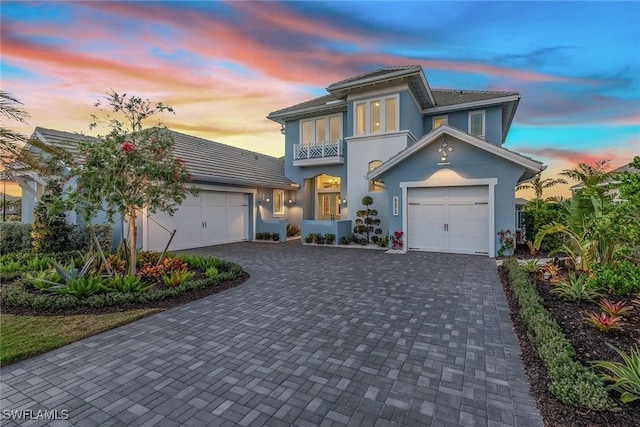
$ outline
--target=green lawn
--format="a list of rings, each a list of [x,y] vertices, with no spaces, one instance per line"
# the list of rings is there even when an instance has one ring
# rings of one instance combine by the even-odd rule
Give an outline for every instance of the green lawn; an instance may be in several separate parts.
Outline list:
[[[27,316],[4,314],[0,314],[0,366],[16,362],[54,349],[70,343],[125,324],[162,311],[161,309],[143,309],[139,310],[96,315],[56,316]]]

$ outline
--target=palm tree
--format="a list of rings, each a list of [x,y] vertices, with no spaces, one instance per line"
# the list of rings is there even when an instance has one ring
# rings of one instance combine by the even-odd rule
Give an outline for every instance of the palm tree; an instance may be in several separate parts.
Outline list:
[[[599,186],[605,182],[610,178],[611,172],[607,171],[609,160],[599,160],[595,165],[591,165],[584,163],[580,163],[576,168],[563,170],[560,174],[580,183],[586,188],[589,187],[595,187]]]
[[[45,153],[51,156],[58,156],[62,154],[61,150],[47,146],[38,140],[34,140],[27,137],[4,126],[0,126],[0,169],[4,170],[9,178],[14,178],[14,174],[16,170],[23,169],[33,170],[42,175],[46,176],[50,174],[50,169],[45,160],[33,151],[23,148],[28,144],[37,149],[41,153]],[[22,109],[22,103],[4,90],[0,90],[0,115],[7,119],[11,119],[23,124],[27,124],[28,113]]]
[[[543,191],[556,185],[563,184],[567,184],[567,181],[561,178],[554,179],[552,178],[541,179],[541,172],[528,182],[519,185],[516,187],[516,191],[529,189],[533,189],[535,193],[536,208],[539,208],[539,203],[543,198]]]

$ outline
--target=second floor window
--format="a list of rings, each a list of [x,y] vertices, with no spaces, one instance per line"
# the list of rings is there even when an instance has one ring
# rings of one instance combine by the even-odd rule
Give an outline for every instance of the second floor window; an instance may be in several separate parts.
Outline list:
[[[384,97],[355,103],[355,135],[373,134],[394,131],[398,131],[398,97],[394,95],[390,97]]]
[[[303,145],[318,144],[330,141],[339,141],[342,137],[342,115],[336,115],[304,120],[301,120],[300,131],[301,129],[300,142]]]
[[[438,117],[434,117],[433,120],[433,127],[432,129],[434,130],[447,123],[448,116],[440,116]]]
[[[468,133],[476,137],[484,139],[485,133],[485,114],[484,109],[480,111],[474,111],[469,113],[469,129]]]

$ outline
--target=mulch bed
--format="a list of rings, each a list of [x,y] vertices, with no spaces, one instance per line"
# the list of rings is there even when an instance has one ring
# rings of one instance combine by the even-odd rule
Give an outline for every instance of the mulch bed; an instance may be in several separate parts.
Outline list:
[[[510,309],[515,331],[520,341],[521,355],[529,380],[532,394],[546,426],[553,427],[575,426],[580,427],[622,426],[627,427],[640,426],[640,402],[636,401],[630,404],[622,405],[619,412],[602,412],[571,407],[560,402],[548,391],[549,378],[545,365],[538,356],[527,334],[527,329],[520,317],[518,304],[511,290],[508,277],[504,269],[499,269],[501,280]],[[623,330],[604,333],[597,330],[584,320],[584,311],[594,311],[599,308],[593,303],[575,303],[562,300],[550,294],[551,285],[542,280],[536,280],[535,285],[545,302],[545,307],[560,326],[576,351],[578,360],[584,363],[588,360],[602,360],[621,361],[620,357],[605,344],[608,342],[628,352],[633,344],[640,344],[640,314],[637,309],[633,314],[625,316],[627,325]],[[623,298],[611,296],[611,301],[617,301]],[[617,401],[617,393],[612,392],[611,397]],[[624,298],[630,303],[633,297]]]
[[[129,311],[139,309],[149,309],[156,308],[167,309],[179,306],[226,290],[237,286],[245,282],[250,276],[246,273],[234,279],[223,282],[216,286],[206,287],[201,289],[189,291],[182,295],[155,301],[143,304],[124,304],[116,306],[110,306],[99,308],[83,307],[79,307],[62,311],[58,310],[54,311],[34,310],[28,308],[12,307],[2,306],[2,313],[7,314],[13,314],[31,316],[90,315]]]

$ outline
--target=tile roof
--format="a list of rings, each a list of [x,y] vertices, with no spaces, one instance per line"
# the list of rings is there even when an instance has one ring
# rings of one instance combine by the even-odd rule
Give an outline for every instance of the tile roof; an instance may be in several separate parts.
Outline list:
[[[388,74],[395,74],[402,71],[415,72],[420,72],[422,69],[422,67],[418,65],[407,65],[403,66],[399,66],[387,67],[368,72],[363,73],[331,84],[327,87],[327,91],[331,91],[333,89],[344,85],[353,84],[361,80],[366,80],[379,77],[383,77]]]
[[[278,158],[223,144],[169,130],[175,139],[174,156],[183,158],[188,169],[194,176],[196,180],[213,184],[227,184],[252,187],[259,186],[292,189],[292,182],[284,176],[284,158]],[[72,133],[37,127],[33,136],[39,135],[43,142],[67,149],[78,158],[78,144],[85,138],[94,138]]]
[[[309,108],[326,106],[328,102],[338,101],[342,103],[340,99],[330,94],[316,98],[299,103],[292,106],[271,112],[268,116],[268,118],[273,118],[284,114]]]
[[[515,96],[520,95],[516,92],[496,91],[464,90],[453,89],[433,88],[431,90],[436,102],[436,107],[454,105],[487,100],[505,97]]]

